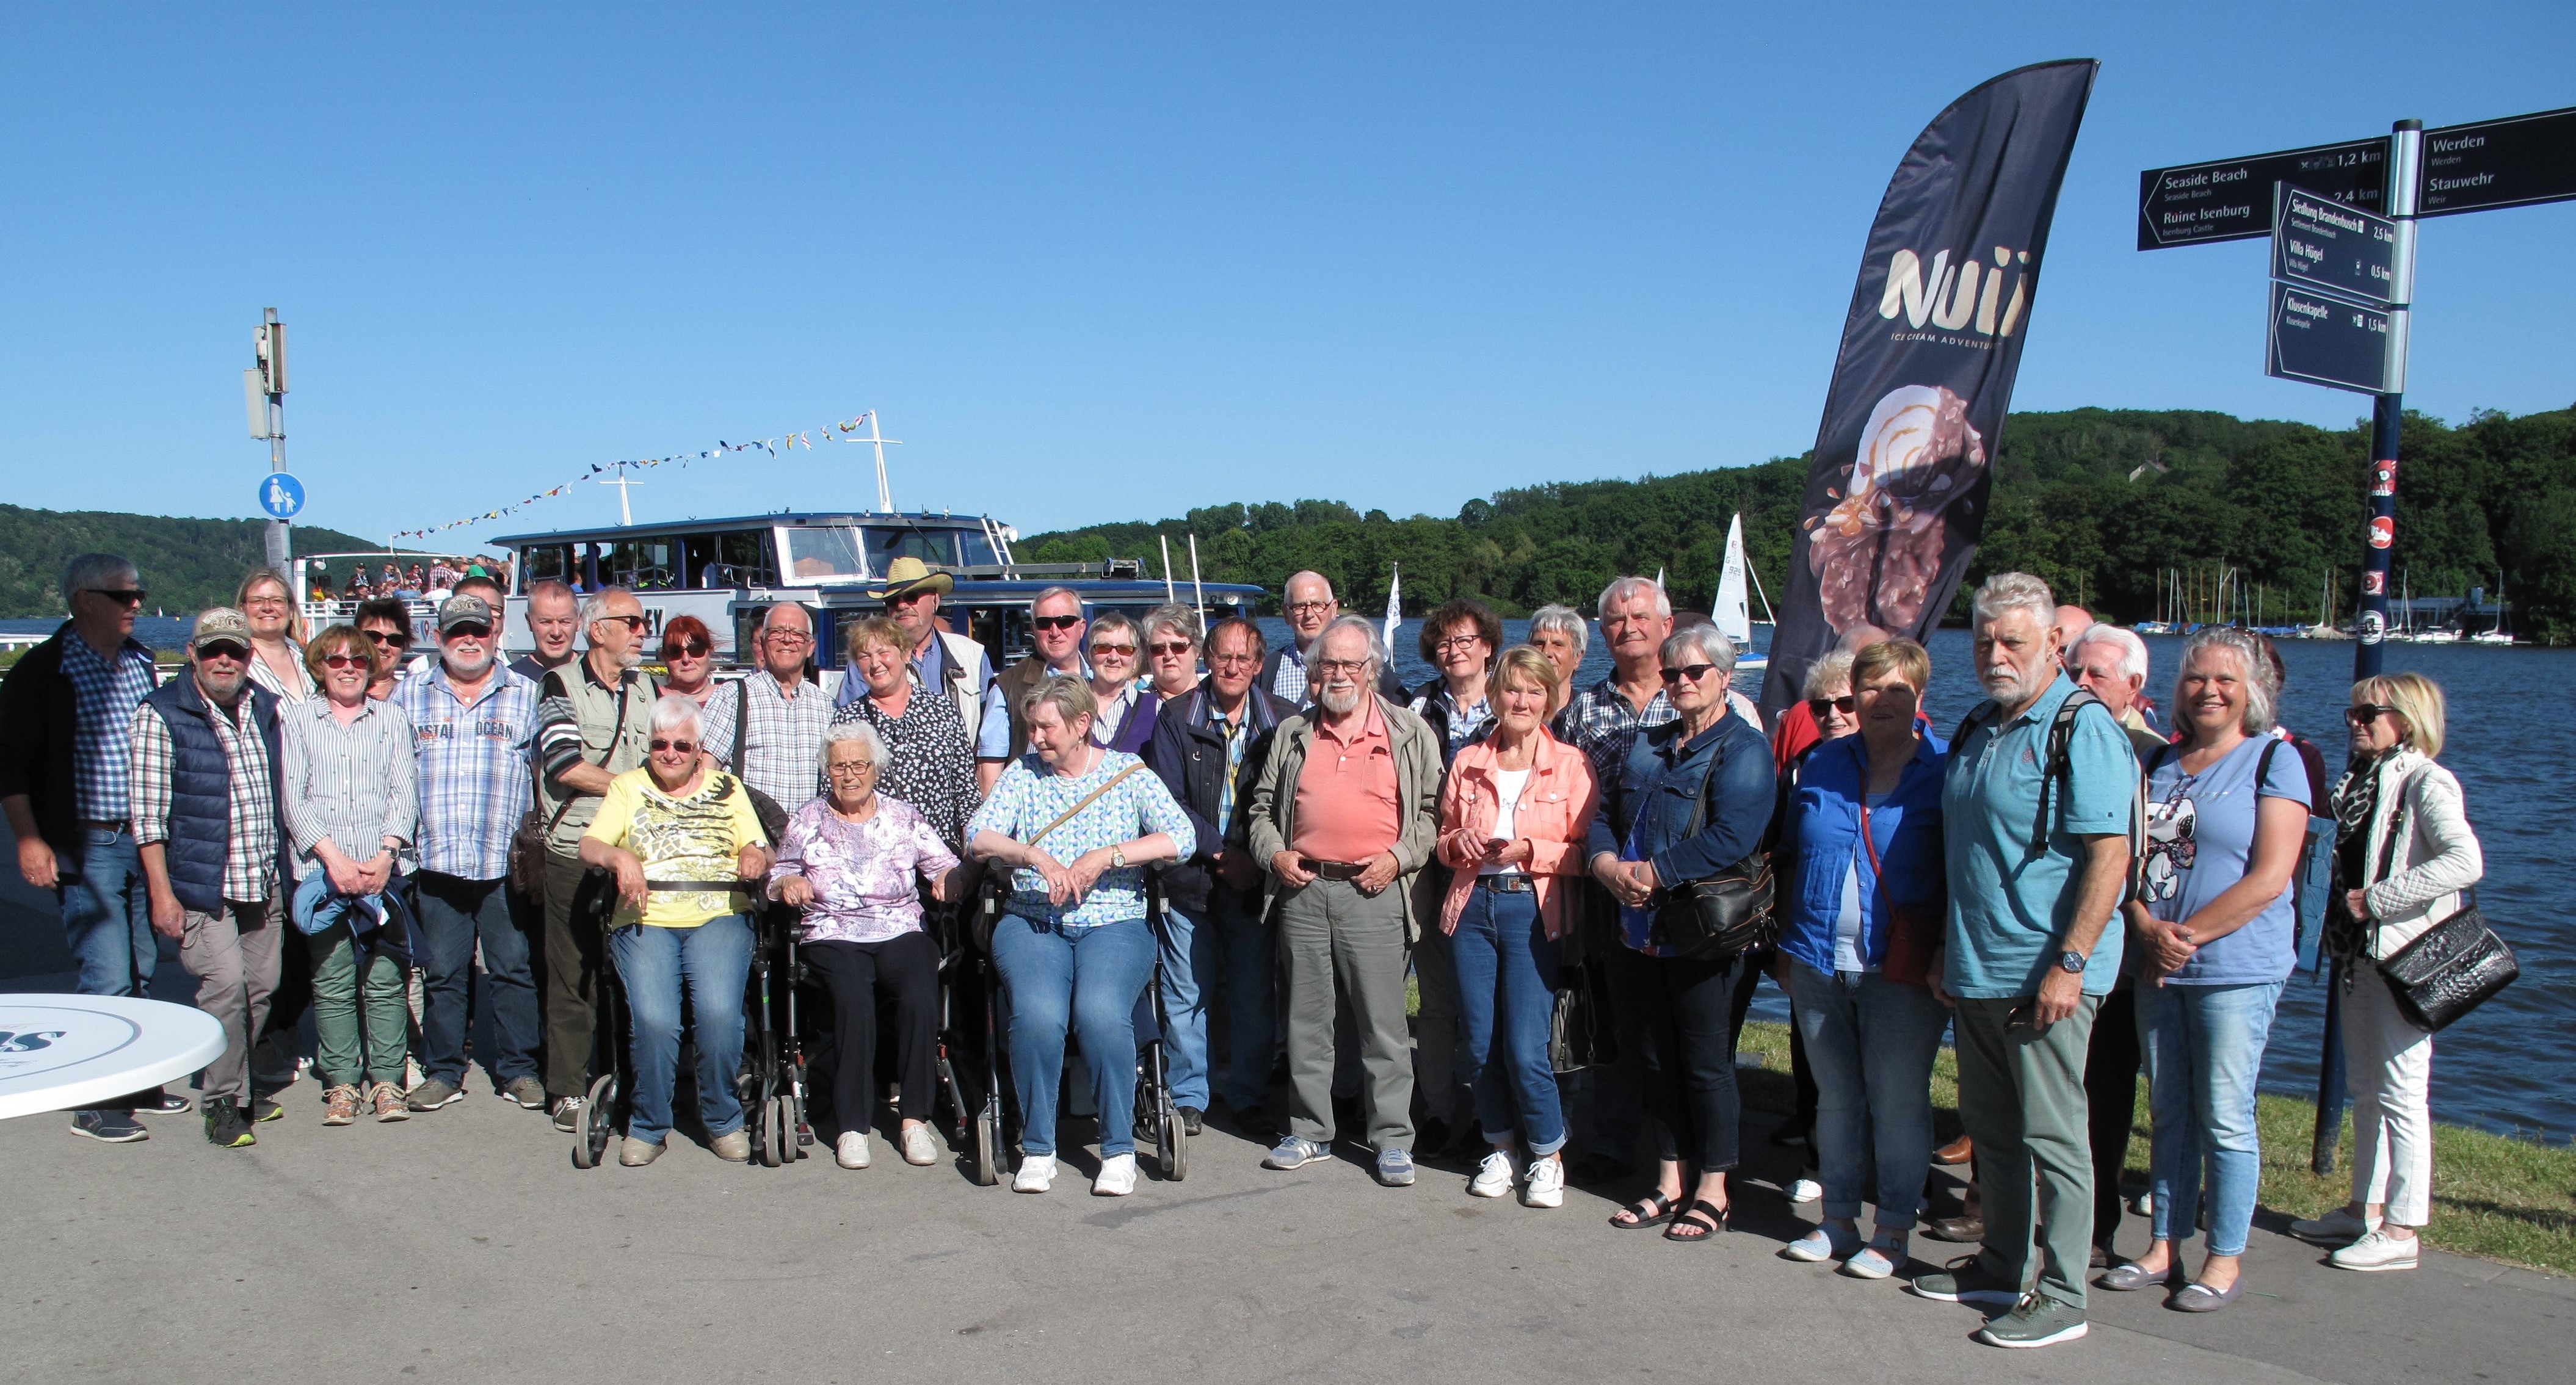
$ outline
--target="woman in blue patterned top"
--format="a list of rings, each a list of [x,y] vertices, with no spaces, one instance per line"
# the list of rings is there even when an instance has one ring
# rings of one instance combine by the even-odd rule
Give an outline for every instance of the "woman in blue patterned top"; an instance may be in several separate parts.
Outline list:
[[[1134,1009],[1153,968],[1158,943],[1146,918],[1146,865],[1188,857],[1196,843],[1188,818],[1161,781],[1135,756],[1098,747],[1089,739],[1097,703],[1080,678],[1049,676],[1022,700],[1031,752],[1008,768],[967,824],[969,854],[1011,868],[1007,895],[991,946],[1010,998],[1009,1062],[1023,1116],[1022,1159],[1014,1184],[1016,1192],[1044,1193],[1056,1175],[1056,1101],[1069,1025],[1079,1031],[1099,1115],[1102,1164],[1092,1192],[1117,1197],[1133,1191],[1135,1171],[1131,1122],[1135,1073]]]

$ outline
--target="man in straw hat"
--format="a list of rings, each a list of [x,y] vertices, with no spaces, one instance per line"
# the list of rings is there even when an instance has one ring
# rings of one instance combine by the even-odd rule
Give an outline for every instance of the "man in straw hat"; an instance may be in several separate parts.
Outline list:
[[[940,629],[939,612],[943,597],[953,589],[953,579],[946,573],[934,572],[918,557],[904,556],[891,561],[878,596],[884,601],[887,615],[912,638],[911,665],[919,686],[947,694],[956,705],[971,744],[977,738],[985,693],[995,678],[985,647],[971,638]],[[867,684],[856,672],[854,653],[844,649],[845,667],[835,706],[847,706],[865,694]]]

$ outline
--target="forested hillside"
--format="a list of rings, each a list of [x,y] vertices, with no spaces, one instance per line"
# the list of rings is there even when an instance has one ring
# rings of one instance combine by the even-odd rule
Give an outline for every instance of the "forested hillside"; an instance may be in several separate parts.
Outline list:
[[[2123,622],[2154,616],[2163,572],[2181,570],[2187,585],[2208,586],[2222,567],[2239,570],[2283,619],[2315,620],[2321,578],[2332,571],[2338,620],[2348,620],[2365,544],[2367,433],[2202,413],[2088,409],[2011,415],[2003,432],[1982,551],[1970,574],[2026,569]],[[1336,578],[1348,610],[1379,610],[1392,566],[1400,563],[1406,608],[1418,611],[1456,594],[1477,594],[1519,611],[1552,600],[1584,603],[1614,574],[1664,571],[1685,604],[1705,606],[1714,588],[1729,514],[1743,514],[1750,556],[1763,586],[1779,600],[1807,462],[1799,457],[1643,480],[1560,483],[1469,500],[1454,518],[1394,517],[1331,500],[1215,506],[1172,518],[1034,535],[1018,547],[1028,561],[1157,555],[1156,533],[1172,538],[1177,564],[1195,531],[1206,579],[1259,583],[1276,591],[1290,572],[1310,567]],[[2399,468],[2396,560],[2421,596],[2503,584],[2524,637],[2576,642],[2576,408],[2514,417],[2486,412],[2457,427],[2410,413]]]
[[[112,512],[54,512],[0,504],[0,617],[45,617],[65,614],[59,583],[67,560],[86,551],[118,552],[135,560],[150,598],[148,607],[182,615],[232,600],[243,573],[263,562],[265,521],[171,518]],[[377,547],[374,543],[326,529],[297,527],[293,536],[300,552],[358,551]]]

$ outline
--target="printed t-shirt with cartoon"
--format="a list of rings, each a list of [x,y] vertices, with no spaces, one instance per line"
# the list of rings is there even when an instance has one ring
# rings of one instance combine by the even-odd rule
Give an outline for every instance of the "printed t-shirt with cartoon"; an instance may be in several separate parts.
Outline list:
[[[2243,878],[2257,828],[2258,798],[2285,798],[2307,806],[2308,774],[2295,747],[2267,735],[2248,738],[2196,775],[2183,773],[2180,747],[2165,750],[2147,778],[2146,850],[2141,895],[2150,915],[2167,923],[2184,922]],[[2284,980],[2294,968],[2295,901],[2288,888],[2240,928],[2204,944],[2165,984],[2210,986],[2266,983]],[[2260,786],[2254,780],[2266,748],[2278,746]]]
[[[731,773],[708,772],[695,792],[682,799],[669,796],[653,782],[649,766],[615,776],[585,836],[635,853],[646,881],[705,881],[723,886],[739,884],[739,854],[743,846],[763,841],[762,829],[746,792]],[[653,927],[695,928],[713,918],[742,911],[750,896],[740,890],[672,891],[652,889],[642,912],[621,901],[610,925],[612,929],[639,923]]]

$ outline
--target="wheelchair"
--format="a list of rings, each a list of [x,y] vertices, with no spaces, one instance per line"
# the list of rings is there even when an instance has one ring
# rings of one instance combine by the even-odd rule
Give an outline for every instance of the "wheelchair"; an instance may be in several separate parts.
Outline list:
[[[1131,1116],[1133,1137],[1140,1146],[1150,1145],[1165,1182],[1183,1181],[1187,1171],[1187,1132],[1171,1093],[1163,1034],[1168,1021],[1162,1002],[1162,912],[1158,891],[1149,891],[1147,920],[1156,933],[1156,962],[1137,1000],[1133,1019],[1137,1050],[1134,1107]],[[973,1151],[975,1183],[985,1186],[997,1185],[1008,1170],[1004,1157],[1017,1147],[1021,1125],[1008,1067],[1008,1000],[999,969],[986,945],[960,963],[972,962],[980,980],[980,1040],[989,1075],[968,1136]],[[981,937],[988,940],[1002,913],[1001,898],[990,876],[974,904],[982,919]],[[1078,1041],[1069,1029],[1067,1037],[1068,1054],[1078,1053]],[[1068,1064],[1064,1081],[1070,1086],[1074,1070]],[[943,1064],[948,1032],[943,1029]],[[1071,1104],[1060,1099],[1060,1112]]]

